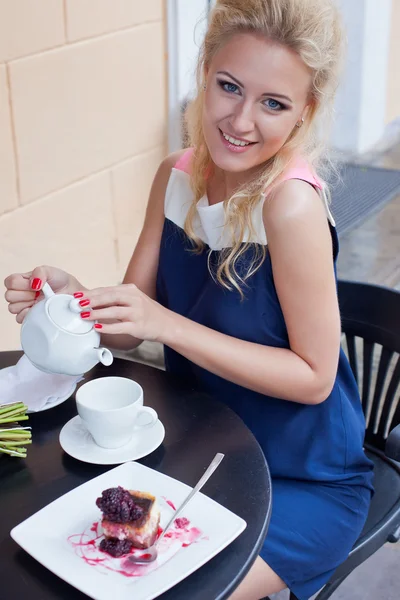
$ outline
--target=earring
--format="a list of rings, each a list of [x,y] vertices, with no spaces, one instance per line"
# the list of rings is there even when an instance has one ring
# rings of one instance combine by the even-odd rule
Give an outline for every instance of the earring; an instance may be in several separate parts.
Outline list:
[[[296,123],[296,127],[301,128],[304,123],[305,119],[302,117],[300,122]]]
[[[203,89],[205,92],[207,85],[206,87],[206,83],[204,83],[203,85]]]

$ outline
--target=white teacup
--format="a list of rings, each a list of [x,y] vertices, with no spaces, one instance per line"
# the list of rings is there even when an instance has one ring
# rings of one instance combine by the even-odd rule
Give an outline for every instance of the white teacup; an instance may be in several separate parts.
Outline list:
[[[132,441],[136,433],[144,428],[152,427],[158,419],[158,415],[154,409],[143,406],[143,390],[138,383],[130,379],[122,377],[104,377],[90,381],[79,388],[76,394],[76,401],[78,413],[98,446],[109,449],[113,449],[121,447]],[[143,419],[143,414],[148,417]]]

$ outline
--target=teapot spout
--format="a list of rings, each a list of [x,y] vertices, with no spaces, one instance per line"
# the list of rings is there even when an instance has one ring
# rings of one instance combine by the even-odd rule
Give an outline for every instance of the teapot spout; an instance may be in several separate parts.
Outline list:
[[[113,362],[113,356],[109,349],[102,347],[98,347],[100,348],[95,348],[94,350],[96,354],[97,360],[106,366],[110,366]]]

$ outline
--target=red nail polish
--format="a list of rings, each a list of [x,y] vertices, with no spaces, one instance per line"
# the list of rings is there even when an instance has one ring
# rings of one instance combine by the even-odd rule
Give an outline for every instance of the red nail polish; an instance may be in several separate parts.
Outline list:
[[[102,329],[103,326],[101,324],[97,323],[94,325],[94,328],[98,329]]]
[[[88,306],[90,304],[90,300],[89,299],[86,299],[79,301],[79,305],[82,307]]]
[[[87,318],[89,317],[91,313],[89,312],[81,312],[80,315],[81,313],[81,318]]]
[[[37,299],[40,295],[41,292],[39,291],[41,290],[35,292],[35,299]]]
[[[73,294],[74,296],[74,298],[81,298],[85,295],[81,292],[77,292]]]
[[[39,278],[34,278],[32,282],[31,281],[31,286],[33,290],[38,290],[41,288],[42,284],[42,280]]]

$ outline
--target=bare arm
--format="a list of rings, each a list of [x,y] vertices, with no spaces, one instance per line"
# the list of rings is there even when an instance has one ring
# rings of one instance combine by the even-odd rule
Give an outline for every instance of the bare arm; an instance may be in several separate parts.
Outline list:
[[[333,266],[331,239],[324,208],[315,191],[309,184],[295,180],[284,183],[265,207],[264,217],[272,263],[275,284],[289,335],[290,349],[274,348],[240,340],[212,330],[169,311],[168,323],[158,339],[200,366],[230,381],[264,394],[306,404],[315,404],[324,401],[331,391],[336,376],[340,343],[340,322]]]
[[[156,295],[156,281],[162,232],[164,221],[164,204],[166,189],[172,168],[184,151],[178,151],[168,156],[161,164],[155,176],[150,193],[143,227],[123,280],[124,284],[133,283],[150,298],[155,299]],[[128,350],[139,346],[143,340],[124,334],[115,335],[109,334],[102,334],[102,341],[104,345],[114,349]]]

